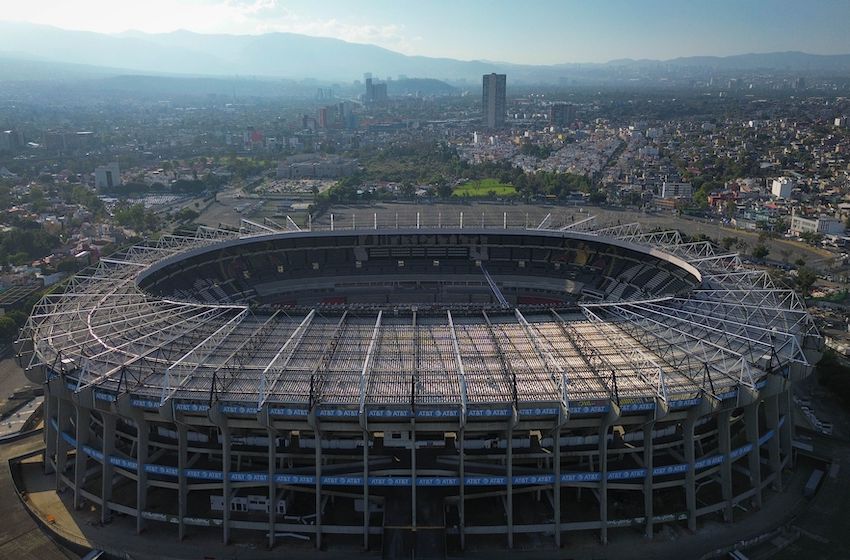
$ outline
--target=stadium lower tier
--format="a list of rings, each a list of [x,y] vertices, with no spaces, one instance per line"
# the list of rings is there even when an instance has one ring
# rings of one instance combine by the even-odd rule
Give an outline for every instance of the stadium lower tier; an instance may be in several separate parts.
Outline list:
[[[594,531],[605,544],[610,531],[640,528],[649,538],[663,523],[678,523],[696,531],[700,517],[732,521],[738,504],[760,508],[766,487],[781,488],[781,470],[790,463],[792,435],[790,377],[772,375],[754,391],[741,391],[730,400],[696,399],[686,407],[624,413],[615,405],[602,413],[545,418],[521,416],[419,420],[415,418],[273,418],[267,414],[239,415],[214,405],[199,413],[183,412],[170,405],[154,410],[137,408],[126,394],[112,401],[98,399],[92,391],[76,392],[62,376],[53,376],[47,383],[45,468],[56,476],[57,489],[70,488],[76,508],[87,502],[100,508],[103,522],[116,513],[135,518],[138,533],[152,522],[175,526],[175,537],[220,535],[226,544],[251,531],[273,547],[294,535],[314,541],[316,547],[362,538],[363,547],[377,549],[392,540],[404,549],[417,539],[430,539],[438,548],[458,550],[500,537],[508,548],[523,546],[528,539],[549,539],[559,547],[565,532]]]

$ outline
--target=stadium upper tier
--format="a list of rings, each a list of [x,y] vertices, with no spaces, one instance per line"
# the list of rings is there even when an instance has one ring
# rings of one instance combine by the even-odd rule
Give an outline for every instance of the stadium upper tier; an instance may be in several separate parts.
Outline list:
[[[77,275],[62,294],[49,295],[36,307],[22,338],[33,343],[23,351],[32,366],[46,367],[80,392],[91,390],[97,399],[113,400],[126,393],[136,407],[153,408],[169,405],[197,411],[219,401],[233,414],[376,416],[474,417],[505,409],[528,415],[593,413],[612,405],[623,411],[682,406],[703,395],[722,400],[757,389],[766,376],[805,371],[819,339],[804,306],[792,291],[775,288],[766,273],[746,268],[735,254],[721,254],[709,242],[684,243],[677,232],[643,233],[635,223],[594,230],[439,229],[303,231],[230,231],[202,228],[191,237],[171,236],[126,250]]]
[[[541,305],[560,305],[585,297],[628,299],[671,295],[688,291],[699,283],[699,270],[677,257],[652,249],[633,246],[615,239],[603,239],[584,233],[475,230],[433,232],[388,230],[357,234],[341,231],[283,233],[234,240],[181,253],[151,266],[139,276],[142,289],[159,296],[210,303],[236,302],[270,306],[309,307],[317,305],[397,306],[442,308]]]

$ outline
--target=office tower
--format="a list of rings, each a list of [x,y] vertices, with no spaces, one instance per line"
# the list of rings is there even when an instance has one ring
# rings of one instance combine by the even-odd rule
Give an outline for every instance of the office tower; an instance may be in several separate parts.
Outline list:
[[[492,73],[483,76],[482,115],[482,122],[485,127],[491,129],[500,128],[504,126],[506,109],[506,75]]]
[[[373,85],[373,101],[379,103],[387,101],[388,97],[387,88],[387,83],[378,83]]]
[[[387,90],[387,83],[375,83],[372,78],[366,78],[365,83],[366,88],[365,95],[365,99],[366,103],[381,103],[387,101],[388,97]]]
[[[372,101],[373,95],[373,82],[371,75],[365,79],[365,101],[368,103]]]
[[[109,189],[121,184],[121,180],[119,166],[117,162],[113,162],[106,165],[95,167],[95,187],[99,189]]]

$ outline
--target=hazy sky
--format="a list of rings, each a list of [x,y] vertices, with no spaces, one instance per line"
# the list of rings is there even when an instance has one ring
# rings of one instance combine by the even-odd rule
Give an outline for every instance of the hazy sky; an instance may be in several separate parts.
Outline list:
[[[408,54],[527,63],[600,62],[618,58],[668,58],[701,54],[718,55],[789,50],[826,54],[850,53],[850,0],[472,0],[0,0],[0,19],[52,25],[63,28],[113,33],[132,29],[150,32],[165,32],[182,29],[206,33],[257,34],[276,30],[339,38],[354,42],[371,43]]]

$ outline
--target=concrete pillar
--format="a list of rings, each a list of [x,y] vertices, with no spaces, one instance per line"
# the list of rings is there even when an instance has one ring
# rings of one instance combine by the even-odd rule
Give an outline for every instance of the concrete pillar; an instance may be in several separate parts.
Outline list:
[[[415,419],[411,418],[410,424],[411,460],[411,513],[412,527],[415,549],[415,544],[417,525],[417,486],[416,475],[417,471],[416,462],[417,455],[416,450],[416,440]]]
[[[226,424],[222,424],[220,428],[222,451],[222,481],[223,503],[222,540],[225,545],[230,544],[230,528],[231,508],[232,494],[230,477],[231,465],[231,433],[229,428]]]
[[[608,469],[607,462],[608,438],[607,437],[610,425],[610,421],[606,419],[602,423],[599,432],[598,450],[600,479],[599,482],[599,497],[600,519],[601,526],[600,531],[600,540],[601,544],[607,544],[608,526],[607,528],[608,516],[607,483],[607,473]]]
[[[270,428],[268,432],[268,492],[269,514],[268,520],[269,524],[268,546],[269,550],[273,549],[275,545],[276,535],[276,524],[277,486],[275,481],[277,457],[276,432]]]
[[[553,433],[553,440],[554,438],[552,458],[553,457],[554,476],[553,485],[554,519],[555,528],[554,526],[555,545],[558,550],[561,546],[561,458],[560,435],[560,427]]]
[[[687,515],[688,529],[692,532],[696,532],[696,502],[695,469],[694,429],[696,417],[691,410],[682,425],[683,429],[683,433],[684,455],[687,468],[685,479],[685,496]]]
[[[44,401],[44,421],[45,449],[43,465],[44,473],[46,475],[55,473],[55,456],[56,448],[57,430],[52,424],[56,419],[57,399],[49,394],[48,389]]]
[[[509,549],[513,549],[513,490],[512,477],[513,473],[512,462],[512,439],[513,425],[507,432],[506,472],[507,494],[507,545]]]
[[[322,485],[321,481],[322,475],[322,462],[321,435],[317,425],[314,432],[315,442],[315,499],[316,521],[316,538],[315,545],[317,549],[321,549],[322,533],[322,516],[321,505],[322,499],[321,495]]]
[[[110,516],[110,509],[108,504],[112,497],[112,493],[114,473],[114,467],[109,458],[114,454],[115,445],[116,417],[112,414],[106,413],[102,413],[101,417],[103,426],[102,448],[103,458],[101,483],[102,481],[101,496],[103,501],[101,511],[101,522],[106,523]]]
[[[143,531],[145,522],[142,514],[146,508],[147,500],[148,480],[147,473],[145,466],[148,460],[149,442],[149,426],[148,422],[140,418],[136,419],[137,427],[137,450],[136,454],[137,462],[137,485],[136,506],[137,510],[136,527],[137,535]]]
[[[733,496],[732,477],[731,439],[730,428],[731,410],[724,409],[717,416],[717,423],[719,446],[719,451],[723,458],[720,469],[721,479],[721,493],[724,504],[723,515],[724,522],[731,523],[733,520],[733,507],[732,502]]]
[[[57,405],[58,431],[56,439],[56,485],[57,491],[61,491],[63,487],[63,483],[61,480],[61,475],[65,474],[68,458],[68,452],[72,446],[64,439],[63,434],[71,434],[71,415],[75,413],[71,402],[63,399],[57,398]]]
[[[459,429],[459,449],[460,453],[459,464],[459,525],[460,547],[462,551],[465,549],[465,429]]]
[[[181,423],[177,423],[176,426],[178,434],[178,538],[181,542],[185,537],[185,519],[188,507],[188,485],[186,475],[186,471],[188,464],[188,446],[187,427]]]
[[[646,472],[643,484],[644,502],[645,530],[645,536],[648,540],[653,538],[654,526],[653,478],[654,458],[652,433],[655,425],[655,421],[650,421],[643,425],[643,461]]]
[[[771,473],[775,475],[772,488],[777,491],[781,491],[782,487],[782,465],[780,451],[780,436],[779,421],[780,416],[779,409],[779,401],[781,393],[768,397],[765,401],[765,414],[767,429],[773,431],[773,436],[768,442],[768,454]]]
[[[756,401],[745,407],[744,418],[747,441],[752,447],[748,455],[748,467],[750,474],[751,487],[755,489],[755,493],[753,497],[754,508],[761,509],[762,505],[761,479],[760,460],[760,451],[758,442],[759,436],[759,413],[758,415],[760,401]]]
[[[76,419],[76,432],[77,448],[75,458],[74,485],[74,508],[78,510],[82,507],[82,498],[81,491],[84,484],[84,479],[87,463],[87,454],[83,451],[83,446],[88,444],[90,436],[90,410],[84,406],[75,405]]]
[[[368,551],[369,545],[369,523],[370,519],[369,502],[369,483],[368,479],[369,475],[369,434],[367,430],[363,430],[363,435],[363,500],[364,504],[363,523],[363,549]]]
[[[791,457],[792,453],[793,429],[794,424],[793,421],[791,392],[790,388],[780,393],[779,398],[780,418],[784,418],[784,422],[779,431],[780,449],[784,459]]]

